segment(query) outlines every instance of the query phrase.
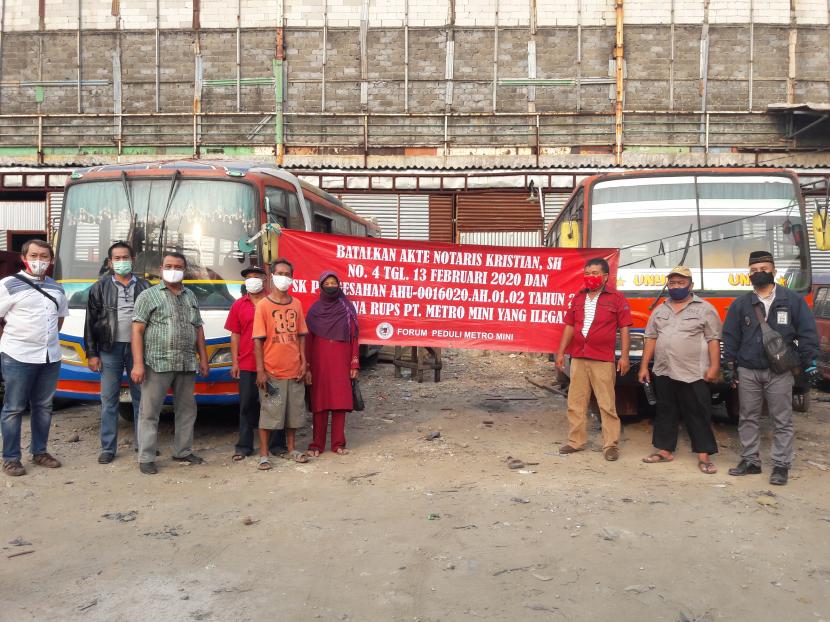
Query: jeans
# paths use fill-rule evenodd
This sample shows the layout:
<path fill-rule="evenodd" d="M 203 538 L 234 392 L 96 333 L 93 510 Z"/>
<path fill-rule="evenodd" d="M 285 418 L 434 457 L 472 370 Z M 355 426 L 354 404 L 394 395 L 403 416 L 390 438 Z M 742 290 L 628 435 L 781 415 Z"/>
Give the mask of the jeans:
<path fill-rule="evenodd" d="M 122 342 L 115 342 L 110 352 L 99 352 L 102 367 L 100 384 L 101 388 L 101 427 L 100 434 L 102 451 L 115 455 L 117 448 L 120 388 L 125 369 L 128 379 L 132 370 L 133 363 L 130 343 Z M 129 383 L 134 419 L 134 446 L 138 448 L 138 427 L 141 392 L 140 387 L 136 385 L 130 379 Z"/>
<path fill-rule="evenodd" d="M 21 439 L 22 413 L 29 407 L 32 440 L 30 448 L 33 455 L 46 453 L 52 415 L 52 400 L 56 389 L 61 363 L 57 362 L 37 364 L 21 362 L 4 353 L 0 357 L 5 384 L 5 395 L 0 419 L 3 441 L 3 461 L 21 460 Z"/>
<path fill-rule="evenodd" d="M 145 366 L 146 374 L 145 381 L 142 387 L 142 397 L 139 418 L 139 463 L 155 462 L 156 457 L 159 416 L 168 390 L 172 387 L 174 396 L 174 457 L 183 458 L 192 453 L 193 432 L 197 414 L 197 409 L 194 394 L 196 372 L 179 371 L 157 372 Z"/>
<path fill-rule="evenodd" d="M 235 447 L 235 454 L 246 456 L 252 455 L 254 449 L 254 432 L 259 426 L 259 415 L 260 411 L 259 392 L 256 383 L 256 372 L 241 370 L 239 381 L 239 438 Z M 269 437 L 269 452 L 273 455 L 278 455 L 287 450 L 284 430 L 272 430 Z"/>

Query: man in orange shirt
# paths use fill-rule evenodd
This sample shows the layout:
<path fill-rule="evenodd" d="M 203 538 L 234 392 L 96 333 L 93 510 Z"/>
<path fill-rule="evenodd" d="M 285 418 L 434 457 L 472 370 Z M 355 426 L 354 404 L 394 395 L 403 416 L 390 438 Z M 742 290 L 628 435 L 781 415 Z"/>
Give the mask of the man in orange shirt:
<path fill-rule="evenodd" d="M 295 430 L 305 424 L 305 392 L 303 380 L 307 370 L 305 355 L 305 337 L 307 330 L 303 310 L 299 301 L 287 294 L 292 282 L 293 266 L 287 259 L 279 258 L 272 263 L 271 270 L 274 287 L 269 295 L 257 303 L 252 333 L 257 370 L 256 382 L 260 390 L 260 402 L 261 406 L 259 423 L 260 451 L 259 469 L 266 470 L 271 468 L 268 451 L 268 438 L 271 430 L 285 430 L 288 457 L 298 462 L 307 462 L 307 455 L 295 449 Z"/>

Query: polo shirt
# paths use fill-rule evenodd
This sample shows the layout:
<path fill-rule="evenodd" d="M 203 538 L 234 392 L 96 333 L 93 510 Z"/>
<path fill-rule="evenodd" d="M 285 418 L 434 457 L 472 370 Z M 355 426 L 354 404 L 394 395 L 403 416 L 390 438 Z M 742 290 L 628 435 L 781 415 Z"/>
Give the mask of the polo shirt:
<path fill-rule="evenodd" d="M 114 275 L 111 277 L 115 287 L 117 302 L 117 325 L 114 337 L 114 341 L 118 343 L 131 343 L 132 323 L 135 301 L 135 285 L 138 279 L 133 275 L 128 283 L 124 286 Z"/>
<path fill-rule="evenodd" d="M 606 285 L 597 297 L 594 315 L 587 333 L 583 336 L 583 328 L 586 322 L 586 301 L 588 289 L 584 289 L 575 295 L 565 315 L 565 324 L 574 328 L 574 334 L 568 351 L 571 357 L 613 362 L 615 358 L 617 329 L 632 324 L 629 304 L 622 294 Z"/>
<path fill-rule="evenodd" d="M 246 294 L 234 302 L 230 309 L 224 327 L 228 331 L 239 335 L 238 354 L 238 361 L 239 369 L 244 371 L 257 372 L 254 351 L 254 344 L 252 335 L 256 306 L 250 295 Z"/>
<path fill-rule="evenodd" d="M 58 333 L 59 318 L 67 317 L 69 313 L 67 301 L 63 288 L 50 277 L 39 279 L 21 270 L 19 274 L 38 285 L 58 302 L 58 307 L 50 300 L 27 284 L 12 276 L 0 279 L 0 315 L 6 322 L 0 342 L 0 351 L 20 362 L 34 364 L 52 363 L 62 361 Z"/>
<path fill-rule="evenodd" d="M 690 302 L 677 313 L 668 300 L 656 308 L 648 320 L 644 336 L 656 340 L 653 369 L 653 373 L 658 376 L 667 376 L 677 381 L 690 383 L 702 380 L 704 373 L 709 366 L 708 342 L 720 339 L 722 324 L 717 312 L 711 304 L 695 295 Z"/>

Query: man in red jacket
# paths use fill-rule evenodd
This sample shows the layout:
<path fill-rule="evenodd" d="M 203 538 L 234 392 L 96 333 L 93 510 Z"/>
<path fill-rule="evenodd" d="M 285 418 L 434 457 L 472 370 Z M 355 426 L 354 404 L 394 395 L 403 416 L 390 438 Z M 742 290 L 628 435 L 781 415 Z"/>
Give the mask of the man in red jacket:
<path fill-rule="evenodd" d="M 584 450 L 587 440 L 587 414 L 592 390 L 600 409 L 603 438 L 603 453 L 606 460 L 614 461 L 619 458 L 620 421 L 615 408 L 615 371 L 623 375 L 630 369 L 629 355 L 631 315 L 628 303 L 624 296 L 608 283 L 609 265 L 602 257 L 588 260 L 584 269 L 585 288 L 574 297 L 565 318 L 565 329 L 561 338 L 556 359 L 557 366 L 564 371 L 566 350 L 570 347 L 571 360 L 568 399 L 569 442 L 560 448 L 560 454 L 569 454 Z M 621 335 L 621 355 L 615 365 L 615 343 L 618 329 Z"/>

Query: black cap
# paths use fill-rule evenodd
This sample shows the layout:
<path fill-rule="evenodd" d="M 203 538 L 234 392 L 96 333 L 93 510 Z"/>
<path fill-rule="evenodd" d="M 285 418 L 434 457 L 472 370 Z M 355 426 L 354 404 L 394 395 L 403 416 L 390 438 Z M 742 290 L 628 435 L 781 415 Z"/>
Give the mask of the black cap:
<path fill-rule="evenodd" d="M 772 254 L 768 251 L 754 251 L 750 253 L 748 265 L 752 265 L 757 263 L 768 262 L 774 264 L 774 260 Z"/>
<path fill-rule="evenodd" d="M 267 274 L 263 268 L 256 266 L 252 266 L 247 268 L 246 268 L 241 271 L 241 276 L 244 278 L 251 274 L 260 274 L 266 276 Z"/>

